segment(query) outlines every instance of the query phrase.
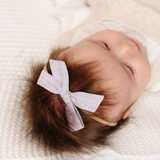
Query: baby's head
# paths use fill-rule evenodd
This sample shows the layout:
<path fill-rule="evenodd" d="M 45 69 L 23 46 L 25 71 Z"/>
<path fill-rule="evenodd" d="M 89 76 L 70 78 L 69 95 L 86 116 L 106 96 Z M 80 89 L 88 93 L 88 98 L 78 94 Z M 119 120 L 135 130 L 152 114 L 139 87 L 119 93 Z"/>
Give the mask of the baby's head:
<path fill-rule="evenodd" d="M 86 149 L 93 149 L 94 146 L 105 144 L 105 137 L 120 127 L 120 126 L 128 116 L 131 105 L 139 98 L 148 82 L 150 78 L 151 71 L 146 52 L 141 43 L 137 40 L 126 36 L 123 33 L 111 30 L 106 30 L 97 33 L 86 38 L 74 46 L 66 49 L 53 51 L 49 59 L 61 60 L 65 62 L 69 73 L 69 88 L 71 92 L 81 91 L 84 92 L 104 95 L 104 98 L 94 115 L 108 122 L 119 122 L 114 127 L 105 125 L 95 120 L 89 115 L 79 109 L 80 114 L 83 120 L 85 127 L 77 132 L 71 132 L 66 116 L 66 112 L 65 111 L 66 105 L 60 95 L 52 93 L 37 84 L 37 81 L 42 70 L 45 64 L 42 64 L 33 66 L 32 77 L 28 84 L 27 101 L 27 108 L 29 115 L 29 122 L 32 124 L 31 129 L 32 136 L 37 139 L 56 153 L 69 152 L 84 152 L 83 148 Z M 51 70 L 48 62 L 47 67 L 47 72 L 51 75 Z"/>
<path fill-rule="evenodd" d="M 112 30 L 103 30 L 105 31 L 98 32 L 84 39 L 76 45 L 63 52 L 62 55 L 72 55 L 72 60 L 76 63 L 88 63 L 94 61 L 99 64 L 95 70 L 97 70 L 97 75 L 104 79 L 103 87 L 111 87 L 117 98 L 113 100 L 117 103 L 110 112 L 110 116 L 105 117 L 105 110 L 103 115 L 97 115 L 107 119 L 114 122 L 122 118 L 123 119 L 127 118 L 128 116 L 130 106 L 139 98 L 143 91 L 149 80 L 151 75 L 151 71 L 150 66 L 145 48 L 142 45 L 138 40 L 132 38 L 127 36 L 121 32 L 116 31 Z"/>

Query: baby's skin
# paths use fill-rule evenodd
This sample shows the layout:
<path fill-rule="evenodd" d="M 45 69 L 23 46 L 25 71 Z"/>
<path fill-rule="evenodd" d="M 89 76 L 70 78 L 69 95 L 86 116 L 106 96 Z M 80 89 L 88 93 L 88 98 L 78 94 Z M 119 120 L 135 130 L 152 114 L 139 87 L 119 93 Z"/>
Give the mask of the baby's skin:
<path fill-rule="evenodd" d="M 148 82 L 150 78 L 151 74 L 151 70 L 147 55 L 146 50 L 141 43 L 137 40 L 127 36 L 121 32 L 116 31 L 112 30 L 103 30 L 105 31 L 98 32 L 84 39 L 74 46 L 68 49 L 62 53 L 62 55 L 71 54 L 75 62 L 85 62 L 87 63 L 93 61 L 99 62 L 100 64 L 98 68 L 100 71 L 103 70 L 103 78 L 108 80 L 108 75 L 112 80 L 110 84 L 109 84 L 118 94 L 117 98 L 118 102 L 116 106 L 112 110 L 108 118 L 110 122 L 115 122 L 122 118 L 122 119 L 126 119 L 129 114 L 130 106 L 139 98 Z"/>

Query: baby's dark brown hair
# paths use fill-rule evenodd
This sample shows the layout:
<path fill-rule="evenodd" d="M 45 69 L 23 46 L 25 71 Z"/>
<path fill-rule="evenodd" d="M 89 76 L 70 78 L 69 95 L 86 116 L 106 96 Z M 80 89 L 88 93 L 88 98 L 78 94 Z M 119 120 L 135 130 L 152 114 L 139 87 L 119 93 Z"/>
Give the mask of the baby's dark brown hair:
<path fill-rule="evenodd" d="M 107 126 L 96 121 L 89 115 L 78 109 L 84 123 L 85 127 L 80 130 L 75 132 L 71 132 L 67 119 L 65 110 L 67 106 L 59 94 L 55 94 L 50 92 L 37 84 L 37 81 L 42 70 L 45 64 L 40 63 L 38 64 L 33 64 L 31 68 L 31 77 L 27 79 L 25 88 L 27 89 L 24 95 L 25 103 L 25 107 L 28 120 L 28 130 L 33 140 L 36 140 L 48 150 L 52 153 L 61 154 L 68 152 L 71 153 L 90 153 L 96 150 L 95 147 L 103 146 L 108 144 L 107 139 L 108 135 L 109 135 L 118 129 L 125 122 L 121 119 L 115 127 Z M 57 49 L 52 52 L 49 59 L 60 60 L 65 62 L 68 70 L 69 76 L 69 90 L 72 92 L 80 91 L 102 95 L 104 95 L 104 99 L 101 103 L 98 110 L 94 113 L 97 115 L 103 115 L 99 117 L 103 119 L 104 109 L 108 111 L 108 115 L 110 109 L 115 105 L 114 101 L 116 94 L 111 90 L 110 86 L 106 87 L 103 87 L 103 79 L 101 75 L 101 72 L 97 73 L 95 69 L 99 64 L 97 62 L 83 63 L 78 64 L 73 61 L 71 56 L 67 55 L 62 58 L 61 54 L 65 49 Z M 51 74 L 49 63 L 47 63 L 47 69 L 49 74 Z M 108 108 L 105 106 L 109 106 Z"/>

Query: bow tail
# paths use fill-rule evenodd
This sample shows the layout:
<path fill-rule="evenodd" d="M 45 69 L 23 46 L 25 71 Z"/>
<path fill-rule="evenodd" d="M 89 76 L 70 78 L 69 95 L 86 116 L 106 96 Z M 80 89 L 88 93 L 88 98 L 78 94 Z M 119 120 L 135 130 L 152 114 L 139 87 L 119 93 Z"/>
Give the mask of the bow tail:
<path fill-rule="evenodd" d="M 72 102 L 68 102 L 67 104 L 66 102 L 66 112 L 67 118 L 70 128 L 71 131 L 74 132 L 72 131 L 77 131 L 83 128 L 84 128 L 84 124 L 82 119 L 78 110 L 73 104 Z"/>

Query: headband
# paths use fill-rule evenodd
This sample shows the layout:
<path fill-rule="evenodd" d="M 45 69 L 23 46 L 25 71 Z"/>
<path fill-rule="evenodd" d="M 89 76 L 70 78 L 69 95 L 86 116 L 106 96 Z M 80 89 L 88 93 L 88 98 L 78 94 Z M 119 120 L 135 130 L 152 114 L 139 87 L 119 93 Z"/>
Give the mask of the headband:
<path fill-rule="evenodd" d="M 53 60 L 49 60 L 50 65 L 51 69 L 52 75 L 43 70 L 42 71 L 39 78 L 37 82 L 37 84 L 51 92 L 51 93 L 60 94 L 60 95 L 66 104 L 66 112 L 67 118 L 71 131 L 77 131 L 85 127 L 81 117 L 77 107 L 79 108 L 93 113 L 94 112 L 96 111 L 102 101 L 104 97 L 103 95 L 99 95 L 82 92 L 70 92 L 69 89 L 69 80 L 67 68 L 64 62 L 63 61 Z"/>
<path fill-rule="evenodd" d="M 80 109 L 83 111 L 83 112 L 91 116 L 91 118 L 102 124 L 109 126 L 116 126 L 117 124 L 117 122 L 109 122 L 100 118 L 96 116 L 92 113 L 85 110 Z"/>
<path fill-rule="evenodd" d="M 116 126 L 117 124 L 117 122 L 109 122 L 100 118 L 96 116 L 92 113 L 88 111 L 82 109 L 80 110 L 86 114 L 90 115 L 92 119 L 93 119 L 102 124 L 110 126 Z M 46 64 L 43 69 L 44 69 L 44 71 L 48 72 L 47 69 Z"/>

